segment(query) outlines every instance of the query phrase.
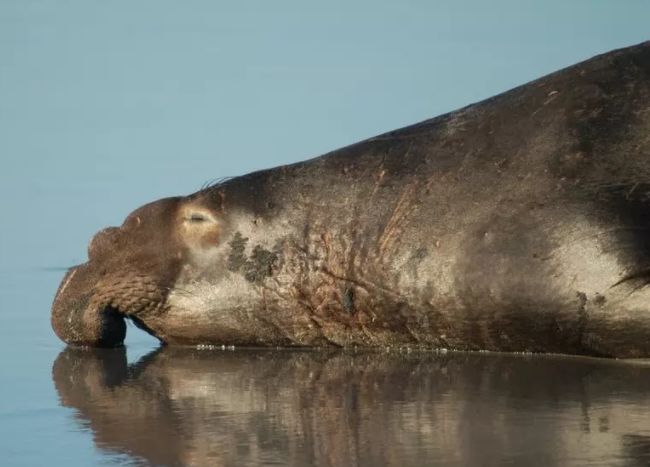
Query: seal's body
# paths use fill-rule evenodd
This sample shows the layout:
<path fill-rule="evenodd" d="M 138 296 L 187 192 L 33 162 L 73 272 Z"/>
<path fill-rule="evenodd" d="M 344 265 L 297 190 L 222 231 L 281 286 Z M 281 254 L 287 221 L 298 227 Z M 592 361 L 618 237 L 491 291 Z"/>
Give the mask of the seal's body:
<path fill-rule="evenodd" d="M 53 305 L 52 324 L 59 337 L 70 344 L 114 346 L 123 343 L 126 316 L 167 344 L 376 346 L 409 344 L 454 349 L 551 352 L 622 357 L 650 357 L 650 246 L 650 42 L 597 57 L 467 108 L 365 141 L 309 161 L 234 178 L 186 197 L 163 199 L 134 211 L 121 227 L 103 230 L 90 242 L 88 262 L 67 272 Z"/>

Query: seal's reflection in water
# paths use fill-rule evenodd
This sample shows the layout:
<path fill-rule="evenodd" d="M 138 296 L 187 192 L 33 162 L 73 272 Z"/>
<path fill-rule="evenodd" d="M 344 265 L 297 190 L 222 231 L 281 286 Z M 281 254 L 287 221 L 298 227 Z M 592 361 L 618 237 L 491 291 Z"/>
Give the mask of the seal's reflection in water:
<path fill-rule="evenodd" d="M 127 366 L 126 349 L 88 350 L 67 348 L 55 360 L 52 375 L 63 405 L 75 409 L 80 425 L 91 428 L 98 449 L 131 455 L 136 463 L 163 465 L 257 465 L 273 463 L 284 465 L 535 465 L 648 465 L 650 459 L 650 367 L 638 364 L 573 358 L 452 353 L 444 354 L 418 353 L 407 354 L 252 350 L 228 352 L 175 348 L 162 348 Z"/>

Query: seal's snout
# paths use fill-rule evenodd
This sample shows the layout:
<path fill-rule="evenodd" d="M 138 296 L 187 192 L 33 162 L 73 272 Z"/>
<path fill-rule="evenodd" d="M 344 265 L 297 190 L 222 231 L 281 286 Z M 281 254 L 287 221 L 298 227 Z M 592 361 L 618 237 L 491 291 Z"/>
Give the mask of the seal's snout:
<path fill-rule="evenodd" d="M 179 242 L 178 222 L 179 218 L 188 231 L 203 240 L 207 235 L 209 241 L 216 234 L 208 212 L 198 212 L 186 219 L 179 215 L 178 208 L 181 198 L 177 197 L 150 203 L 132 212 L 119 227 L 108 227 L 96 233 L 88 244 L 88 262 L 71 269 L 63 279 L 52 306 L 52 326 L 57 336 L 70 345 L 114 347 L 122 344 L 126 333 L 125 318 L 129 316 L 135 323 L 143 322 L 142 317 L 160 312 L 163 308 L 166 297 L 182 265 L 181 261 L 188 246 Z M 147 326 L 142 324 L 143 329 L 148 330 Z"/>
<path fill-rule="evenodd" d="M 95 277 L 88 265 L 79 265 L 68 271 L 61 284 L 53 302 L 51 320 L 52 327 L 59 338 L 68 344 L 79 346 L 114 347 L 122 344 L 126 334 L 126 327 L 123 315 L 116 309 L 109 305 L 97 303 L 95 299 Z"/>

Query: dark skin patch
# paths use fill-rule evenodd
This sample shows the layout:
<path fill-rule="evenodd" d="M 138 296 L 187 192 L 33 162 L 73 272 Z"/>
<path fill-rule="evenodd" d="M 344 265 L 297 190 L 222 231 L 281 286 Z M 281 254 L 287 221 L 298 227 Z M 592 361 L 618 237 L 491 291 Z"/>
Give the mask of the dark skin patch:
<path fill-rule="evenodd" d="M 238 272 L 247 262 L 245 254 L 245 249 L 248 238 L 242 236 L 240 232 L 236 232 L 233 238 L 229 243 L 229 245 L 231 248 L 231 252 L 228 258 L 227 266 L 229 271 L 234 272 Z"/>
<path fill-rule="evenodd" d="M 598 294 L 596 294 L 595 299 L 594 297 L 593 303 L 598 306 L 603 306 L 607 302 L 606 298 L 602 295 Z"/>
<path fill-rule="evenodd" d="M 343 290 L 342 299 L 342 305 L 345 310 L 350 314 L 355 314 L 354 297 L 354 291 L 351 287 L 347 287 Z"/>
<path fill-rule="evenodd" d="M 253 283 L 260 283 L 267 277 L 271 276 L 273 272 L 273 267 L 278 258 L 277 253 L 272 252 L 258 245 L 255 246 L 249 258 L 246 257 L 245 250 L 248 238 L 242 236 L 240 232 L 236 232 L 233 238 L 228 244 L 231 248 L 231 252 L 228 258 L 228 270 L 232 272 L 238 272 L 242 273 L 246 280 Z"/>
<path fill-rule="evenodd" d="M 277 259 L 277 254 L 263 248 L 258 245 L 254 248 L 250 258 L 244 266 L 245 271 L 244 276 L 249 282 L 260 283 L 267 277 L 271 276 L 273 271 L 273 266 Z"/>

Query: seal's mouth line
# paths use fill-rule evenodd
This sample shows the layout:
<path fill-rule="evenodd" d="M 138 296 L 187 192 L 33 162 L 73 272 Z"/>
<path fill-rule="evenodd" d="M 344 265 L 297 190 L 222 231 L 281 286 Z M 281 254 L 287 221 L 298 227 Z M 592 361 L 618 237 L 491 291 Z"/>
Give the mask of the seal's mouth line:
<path fill-rule="evenodd" d="M 111 303 L 109 303 L 105 305 L 100 307 L 100 312 L 105 313 L 113 313 L 122 315 L 126 316 L 127 314 L 117 306 L 116 306 Z"/>
<path fill-rule="evenodd" d="M 136 312 L 122 308 L 110 301 L 109 303 L 99 307 L 99 312 L 103 314 L 121 317 L 131 321 L 136 327 L 144 331 L 157 339 L 164 344 L 164 340 L 138 317 Z"/>
<path fill-rule="evenodd" d="M 129 318 L 128 314 L 121 309 L 109 303 L 103 306 L 100 306 L 98 309 L 99 314 L 107 317 L 110 316 L 110 317 Z"/>
<path fill-rule="evenodd" d="M 108 302 L 98 307 L 97 310 L 100 314 L 105 314 L 117 316 L 130 319 L 134 316 L 131 310 L 125 309 L 117 305 L 112 302 Z"/>

